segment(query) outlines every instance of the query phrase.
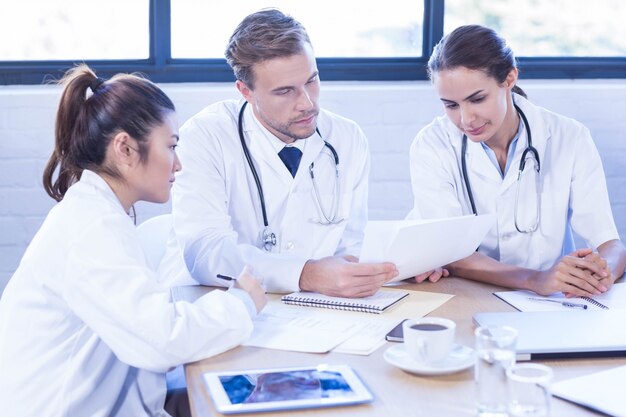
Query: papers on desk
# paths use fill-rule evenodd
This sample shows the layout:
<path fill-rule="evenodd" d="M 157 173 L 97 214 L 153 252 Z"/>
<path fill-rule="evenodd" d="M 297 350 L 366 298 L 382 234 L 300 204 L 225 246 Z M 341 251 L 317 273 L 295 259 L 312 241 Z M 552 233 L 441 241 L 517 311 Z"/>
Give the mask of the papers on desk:
<path fill-rule="evenodd" d="M 385 343 L 384 336 L 403 319 L 423 317 L 440 306 L 454 296 L 449 294 L 385 288 L 384 291 L 403 293 L 410 293 L 391 309 L 380 314 L 312 308 L 282 304 L 280 294 L 268 294 L 269 300 L 268 304 L 254 320 L 254 329 L 250 339 L 243 345 L 258 347 L 302 352 L 321 353 L 329 351 L 360 355 L 369 355 Z M 172 298 L 176 301 L 183 301 L 193 302 L 212 288 L 203 286 L 181 286 L 172 288 Z"/>
<path fill-rule="evenodd" d="M 365 324 L 348 319 L 326 317 L 322 315 L 312 314 L 306 310 L 289 309 L 280 303 L 270 302 L 254 320 L 254 328 L 252 336 L 242 345 L 302 352 L 323 353 L 329 351 L 359 331 Z"/>
<path fill-rule="evenodd" d="M 254 328 L 251 338 L 243 345 L 266 348 L 318 353 L 330 351 L 361 355 L 368 355 L 385 343 L 384 335 L 405 317 L 416 318 L 424 316 L 450 299 L 453 295 L 416 291 L 408 291 L 409 295 L 395 305 L 393 309 L 379 315 L 361 312 L 311 308 L 284 304 L 280 300 L 280 295 L 270 294 L 270 302 L 254 321 Z M 403 290 L 385 289 L 385 291 L 407 292 Z"/>
<path fill-rule="evenodd" d="M 559 382 L 553 384 L 551 389 L 553 395 L 561 398 L 581 405 L 616 417 L 626 417 L 626 397 L 623 392 L 624 381 L 626 381 L 626 366 L 619 367 Z"/>
<path fill-rule="evenodd" d="M 394 221 L 371 221 L 367 223 L 363 245 L 360 258 L 360 262 L 392 262 L 396 264 L 400 274 L 392 281 L 398 281 L 409 278 L 448 264 L 471 255 L 478 247 L 495 222 L 495 216 L 491 214 L 473 215 L 439 219 Z"/>
<path fill-rule="evenodd" d="M 618 309 L 626 309 L 626 283 L 619 283 L 613 285 L 611 289 L 607 292 L 593 297 L 584 297 L 566 298 L 562 293 L 558 293 L 548 296 L 540 296 L 533 292 L 521 290 L 497 292 L 493 294 L 520 311 L 563 311 L 575 309 L 595 310 Z M 579 307 L 578 305 L 587 307 Z"/>

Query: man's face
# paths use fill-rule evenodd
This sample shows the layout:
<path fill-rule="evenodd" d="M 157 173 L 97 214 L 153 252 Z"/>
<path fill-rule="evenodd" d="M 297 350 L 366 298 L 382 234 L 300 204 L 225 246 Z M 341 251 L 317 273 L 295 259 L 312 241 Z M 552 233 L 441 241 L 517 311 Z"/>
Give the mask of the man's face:
<path fill-rule="evenodd" d="M 237 87 L 251 106 L 257 119 L 271 132 L 285 143 L 291 143 L 298 139 L 303 139 L 310 136 L 315 132 L 319 110 L 319 95 L 320 83 L 315 59 L 311 45 L 305 42 L 302 52 L 292 56 L 271 59 L 254 65 L 253 69 L 254 79 L 254 90 L 241 81 L 237 81 Z"/>

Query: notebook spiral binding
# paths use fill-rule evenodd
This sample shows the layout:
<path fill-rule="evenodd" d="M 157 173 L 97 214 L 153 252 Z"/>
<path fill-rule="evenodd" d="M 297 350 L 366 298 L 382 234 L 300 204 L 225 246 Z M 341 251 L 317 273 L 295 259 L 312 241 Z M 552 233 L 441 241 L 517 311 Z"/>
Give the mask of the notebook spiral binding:
<path fill-rule="evenodd" d="M 605 305 L 590 297 L 584 296 L 580 297 L 580 298 L 602 309 L 609 309 L 609 307 Z"/>
<path fill-rule="evenodd" d="M 316 301 L 306 300 L 295 298 L 289 299 L 283 298 L 283 302 L 287 304 L 303 306 L 318 307 L 331 309 L 348 311 L 367 312 L 379 314 L 383 312 L 383 309 L 371 306 L 366 306 L 355 304 L 349 303 L 345 303 L 333 301 L 329 302 L 322 302 Z"/>

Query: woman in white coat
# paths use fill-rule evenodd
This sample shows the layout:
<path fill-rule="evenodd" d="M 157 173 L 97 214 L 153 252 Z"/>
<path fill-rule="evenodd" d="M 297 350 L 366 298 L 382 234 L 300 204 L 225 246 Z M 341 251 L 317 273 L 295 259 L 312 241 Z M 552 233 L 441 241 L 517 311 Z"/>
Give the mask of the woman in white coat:
<path fill-rule="evenodd" d="M 119 75 L 107 81 L 101 80 L 85 65 L 70 70 L 63 79 L 64 89 L 57 115 L 55 136 L 56 146 L 44 173 L 44 185 L 48 194 L 59 202 L 51 211 L 29 246 L 18 268 L 8 284 L 0 301 L 0 401 L 3 416 L 167 416 L 164 406 L 166 398 L 165 372 L 178 365 L 220 353 L 244 341 L 253 329 L 251 319 L 266 301 L 262 287 L 255 278 L 245 273 L 237 281 L 239 288 L 213 292 L 192 303 L 171 301 L 169 289 L 158 284 L 155 274 L 148 266 L 133 223 L 128 213 L 134 203 L 140 200 L 163 203 L 168 200 L 175 172 L 182 168 L 175 152 L 178 139 L 173 102 L 149 80 L 129 75 Z"/>
<path fill-rule="evenodd" d="M 421 130 L 412 144 L 410 155 L 414 207 L 410 217 L 431 218 L 471 214 L 496 213 L 496 223 L 474 255 L 446 266 L 452 275 L 545 294 L 561 291 L 570 296 L 599 294 L 608 290 L 623 273 L 626 263 L 626 252 L 620 240 L 613 220 L 601 160 L 587 128 L 576 121 L 553 113 L 532 104 L 517 85 L 518 72 L 513 52 L 495 32 L 482 26 L 472 25 L 458 28 L 440 41 L 429 61 L 429 73 L 446 113 Z M 590 248 L 573 250 L 572 229 L 587 242 Z"/>

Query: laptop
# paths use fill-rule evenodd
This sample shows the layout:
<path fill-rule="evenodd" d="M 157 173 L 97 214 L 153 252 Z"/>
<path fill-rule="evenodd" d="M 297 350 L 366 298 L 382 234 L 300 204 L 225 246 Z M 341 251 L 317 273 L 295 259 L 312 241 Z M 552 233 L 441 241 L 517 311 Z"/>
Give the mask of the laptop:
<path fill-rule="evenodd" d="M 565 359 L 569 358 L 610 357 L 626 357 L 626 310 L 570 310 L 566 311 L 520 312 L 492 312 L 478 313 L 474 315 L 474 322 L 479 326 L 508 325 L 518 330 L 517 353 L 517 360 Z"/>

